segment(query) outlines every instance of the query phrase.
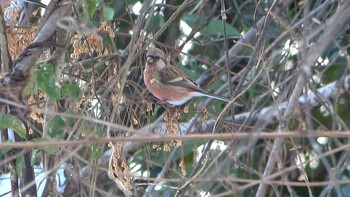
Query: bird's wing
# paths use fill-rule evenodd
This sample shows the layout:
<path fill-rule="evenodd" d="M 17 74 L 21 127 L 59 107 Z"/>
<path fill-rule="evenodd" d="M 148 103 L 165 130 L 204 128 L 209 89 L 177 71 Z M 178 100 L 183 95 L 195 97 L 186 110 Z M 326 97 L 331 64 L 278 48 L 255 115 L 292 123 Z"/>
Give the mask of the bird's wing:
<path fill-rule="evenodd" d="M 193 81 L 187 76 L 185 74 L 175 67 L 170 65 L 168 65 L 159 71 L 158 81 L 164 84 L 169 85 L 183 87 L 192 89 L 202 92 L 204 91 L 199 87 L 199 85 Z M 176 76 L 175 78 L 173 77 Z"/>

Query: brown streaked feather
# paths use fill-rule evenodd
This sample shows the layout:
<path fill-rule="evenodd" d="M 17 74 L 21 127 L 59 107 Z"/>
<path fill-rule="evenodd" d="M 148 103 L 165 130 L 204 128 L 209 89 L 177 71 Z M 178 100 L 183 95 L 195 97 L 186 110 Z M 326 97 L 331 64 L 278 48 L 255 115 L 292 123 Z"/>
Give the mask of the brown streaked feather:
<path fill-rule="evenodd" d="M 159 81 L 160 82 L 164 84 L 169 85 L 183 87 L 192 89 L 200 92 L 204 92 L 199 86 L 198 84 L 197 84 L 188 77 L 182 72 L 175 67 L 171 65 L 167 65 L 167 66 L 160 70 L 157 77 Z M 177 78 L 174 78 L 174 76 L 177 76 Z"/>

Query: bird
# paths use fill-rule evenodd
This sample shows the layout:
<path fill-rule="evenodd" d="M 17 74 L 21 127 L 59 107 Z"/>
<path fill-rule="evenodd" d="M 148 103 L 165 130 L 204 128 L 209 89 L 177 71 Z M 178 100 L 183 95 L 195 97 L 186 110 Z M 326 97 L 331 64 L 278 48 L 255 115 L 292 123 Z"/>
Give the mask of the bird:
<path fill-rule="evenodd" d="M 231 101 L 223 97 L 217 95 L 211 94 L 200 88 L 200 86 L 196 83 L 183 72 L 176 67 L 168 63 L 165 58 L 163 51 L 158 48 L 150 48 L 146 54 L 146 62 L 144 72 L 144 81 L 148 89 L 154 96 L 160 100 L 170 104 L 174 106 L 180 106 L 184 104 L 194 97 L 202 97 L 200 96 L 208 97 L 226 102 L 230 102 Z"/>

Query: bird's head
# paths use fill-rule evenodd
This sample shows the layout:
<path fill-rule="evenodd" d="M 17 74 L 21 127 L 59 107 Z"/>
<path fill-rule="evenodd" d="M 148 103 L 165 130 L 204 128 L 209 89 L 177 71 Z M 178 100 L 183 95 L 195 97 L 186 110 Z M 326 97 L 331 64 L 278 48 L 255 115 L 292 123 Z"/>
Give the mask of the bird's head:
<path fill-rule="evenodd" d="M 146 55 L 146 60 L 148 65 L 151 66 L 155 66 L 159 68 L 161 68 L 165 66 L 164 54 L 160 49 L 156 48 L 152 48 L 150 49 L 149 49 Z"/>

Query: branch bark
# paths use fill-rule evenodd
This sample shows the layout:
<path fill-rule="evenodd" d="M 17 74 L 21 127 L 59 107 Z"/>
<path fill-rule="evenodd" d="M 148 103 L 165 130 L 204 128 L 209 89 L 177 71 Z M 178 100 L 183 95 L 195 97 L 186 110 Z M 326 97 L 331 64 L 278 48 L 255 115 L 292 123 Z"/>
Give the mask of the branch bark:
<path fill-rule="evenodd" d="M 319 38 L 317 42 L 307 51 L 307 55 L 304 56 L 299 74 L 298 80 L 291 97 L 286 107 L 283 117 L 281 121 L 279 132 L 283 131 L 286 127 L 286 121 L 290 120 L 292 114 L 296 109 L 298 97 L 301 95 L 302 91 L 306 84 L 307 80 L 311 73 L 311 68 L 316 62 L 328 45 L 336 38 L 340 35 L 341 31 L 349 19 L 350 17 L 350 3 L 347 1 L 343 1 L 339 6 L 336 12 L 326 23 L 327 28 Z M 276 157 L 277 157 L 283 141 L 281 139 L 277 139 L 274 143 L 266 166 L 263 174 L 262 179 L 270 176 L 276 162 Z M 261 183 L 257 191 L 256 196 L 259 197 L 266 196 L 267 184 Z M 346 79 L 349 80 L 349 78 Z"/>

